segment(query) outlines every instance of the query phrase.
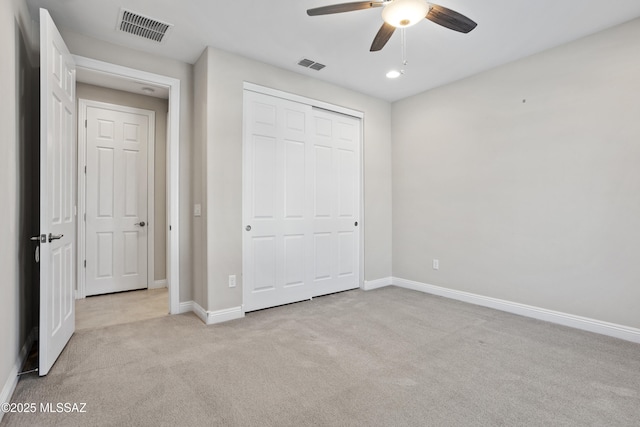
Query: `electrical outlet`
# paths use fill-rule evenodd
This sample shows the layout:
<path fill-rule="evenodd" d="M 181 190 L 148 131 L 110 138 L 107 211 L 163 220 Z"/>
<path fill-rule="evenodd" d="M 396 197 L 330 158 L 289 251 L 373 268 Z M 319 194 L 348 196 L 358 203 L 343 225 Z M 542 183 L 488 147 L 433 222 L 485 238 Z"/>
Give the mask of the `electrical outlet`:
<path fill-rule="evenodd" d="M 229 287 L 231 288 L 236 287 L 236 275 L 229 275 L 228 282 Z"/>
<path fill-rule="evenodd" d="M 433 259 L 433 268 L 434 270 L 438 270 L 439 268 L 439 260 L 437 259 Z"/>

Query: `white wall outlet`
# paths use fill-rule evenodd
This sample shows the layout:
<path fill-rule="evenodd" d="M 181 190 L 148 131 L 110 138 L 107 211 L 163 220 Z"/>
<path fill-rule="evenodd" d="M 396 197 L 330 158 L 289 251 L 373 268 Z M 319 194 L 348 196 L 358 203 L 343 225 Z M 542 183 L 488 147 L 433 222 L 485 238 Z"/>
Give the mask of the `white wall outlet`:
<path fill-rule="evenodd" d="M 433 259 L 433 268 L 434 270 L 438 270 L 439 268 L 439 260 L 437 259 Z"/>
<path fill-rule="evenodd" d="M 229 275 L 228 282 L 229 287 L 231 288 L 236 287 L 236 275 Z"/>
<path fill-rule="evenodd" d="M 201 215 L 201 204 L 194 204 L 194 216 L 196 217 L 200 217 Z"/>

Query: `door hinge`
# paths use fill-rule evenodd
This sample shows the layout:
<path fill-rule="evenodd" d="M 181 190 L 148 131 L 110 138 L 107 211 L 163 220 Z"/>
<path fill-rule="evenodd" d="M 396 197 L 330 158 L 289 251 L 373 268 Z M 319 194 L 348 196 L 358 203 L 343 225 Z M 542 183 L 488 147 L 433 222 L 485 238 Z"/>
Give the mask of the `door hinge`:
<path fill-rule="evenodd" d="M 87 167 L 85 164 L 84 168 L 84 172 L 86 175 L 87 171 Z"/>
<path fill-rule="evenodd" d="M 87 128 L 87 120 L 85 120 L 85 128 Z"/>
<path fill-rule="evenodd" d="M 85 259 L 83 263 L 84 267 L 85 269 L 86 267 L 86 261 Z"/>
<path fill-rule="evenodd" d="M 83 218 L 86 223 L 86 213 L 84 213 L 83 216 L 85 218 Z"/>

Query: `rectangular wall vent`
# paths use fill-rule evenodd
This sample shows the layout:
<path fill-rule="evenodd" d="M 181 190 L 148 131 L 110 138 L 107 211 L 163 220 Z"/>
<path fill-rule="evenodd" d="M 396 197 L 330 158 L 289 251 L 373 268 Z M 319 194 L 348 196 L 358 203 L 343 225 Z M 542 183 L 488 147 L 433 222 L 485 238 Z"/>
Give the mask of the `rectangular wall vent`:
<path fill-rule="evenodd" d="M 306 59 L 301 59 L 297 64 L 306 68 L 310 68 L 315 70 L 318 71 L 326 67 L 325 65 L 305 58 Z"/>
<path fill-rule="evenodd" d="M 140 37 L 155 41 L 159 43 L 162 42 L 167 33 L 173 25 L 168 23 L 162 22 L 125 9 L 121 9 L 117 27 L 118 30 Z"/>

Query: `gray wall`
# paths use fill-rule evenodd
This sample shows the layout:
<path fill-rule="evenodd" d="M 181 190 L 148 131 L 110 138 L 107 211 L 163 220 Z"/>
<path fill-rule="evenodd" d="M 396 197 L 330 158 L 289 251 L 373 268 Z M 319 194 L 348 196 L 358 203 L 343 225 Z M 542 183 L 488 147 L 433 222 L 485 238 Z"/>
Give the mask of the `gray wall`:
<path fill-rule="evenodd" d="M 82 56 L 179 79 L 181 83 L 180 116 L 180 161 L 179 170 L 180 250 L 180 301 L 188 301 L 192 299 L 192 269 L 191 251 L 192 247 L 191 210 L 191 164 L 193 88 L 192 84 L 193 72 L 192 65 L 111 44 L 70 31 L 63 28 L 59 29 L 71 53 Z"/>
<path fill-rule="evenodd" d="M 640 267 L 640 101 L 640 19 L 632 22 L 393 104 L 393 275 L 402 278 L 640 328 Z M 433 257 L 441 260 L 438 272 L 431 265 Z"/>
<path fill-rule="evenodd" d="M 155 139 L 154 162 L 154 246 L 154 276 L 150 281 L 166 279 L 166 232 L 167 228 L 166 219 L 166 139 L 167 123 L 168 101 L 164 99 L 136 94 L 82 83 L 78 83 L 76 87 L 77 99 L 85 99 L 155 111 Z"/>
<path fill-rule="evenodd" d="M 217 310 L 242 305 L 242 282 L 235 288 L 229 288 L 227 282 L 228 275 L 235 274 L 241 279 L 242 267 L 242 154 L 243 85 L 245 81 L 304 96 L 364 112 L 364 233 L 365 279 L 370 280 L 389 276 L 391 272 L 391 173 L 390 103 L 305 76 L 213 48 L 208 48 L 195 66 L 206 68 L 196 85 L 201 85 L 197 92 L 206 91 L 206 119 L 203 125 L 203 139 L 195 142 L 206 155 L 206 180 L 202 189 L 205 193 L 196 195 L 194 200 L 203 200 L 207 204 L 202 213 L 206 216 L 207 247 L 206 262 L 194 266 L 195 270 L 206 271 L 209 310 Z"/>
<path fill-rule="evenodd" d="M 0 284 L 0 391 L 14 380 L 20 352 L 38 321 L 38 306 L 39 302 L 38 285 L 39 271 L 34 259 L 35 244 L 28 237 L 39 234 L 39 152 L 38 79 L 37 64 L 30 62 L 31 54 L 30 44 L 32 27 L 24 0 L 0 1 L 0 69 L 0 153 L 0 199 L 3 205 L 0 211 L 0 271 L 3 275 Z"/>
<path fill-rule="evenodd" d="M 205 309 L 208 305 L 207 270 L 207 218 L 206 166 L 206 144 L 210 126 L 208 118 L 209 82 L 207 57 L 209 50 L 205 50 L 198 62 L 194 66 L 194 115 L 193 119 L 194 131 L 194 143 L 192 151 L 192 185 L 193 203 L 201 205 L 202 212 L 200 217 L 193 218 L 193 277 L 193 301 Z"/>

